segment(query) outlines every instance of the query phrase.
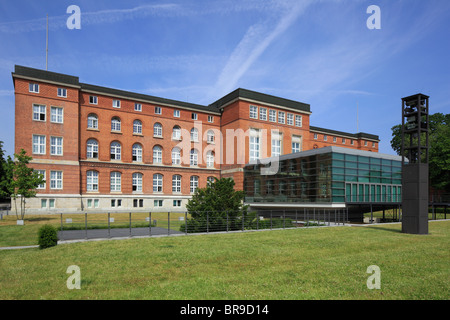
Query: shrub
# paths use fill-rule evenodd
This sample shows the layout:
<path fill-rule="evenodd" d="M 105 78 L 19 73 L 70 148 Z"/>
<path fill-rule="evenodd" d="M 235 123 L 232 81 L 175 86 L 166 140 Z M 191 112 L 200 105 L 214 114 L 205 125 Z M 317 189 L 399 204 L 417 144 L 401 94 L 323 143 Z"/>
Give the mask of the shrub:
<path fill-rule="evenodd" d="M 54 227 L 50 225 L 43 225 L 39 230 L 38 235 L 38 239 L 39 249 L 43 249 L 58 245 L 57 244 L 58 239 L 57 234 L 57 229 Z"/>

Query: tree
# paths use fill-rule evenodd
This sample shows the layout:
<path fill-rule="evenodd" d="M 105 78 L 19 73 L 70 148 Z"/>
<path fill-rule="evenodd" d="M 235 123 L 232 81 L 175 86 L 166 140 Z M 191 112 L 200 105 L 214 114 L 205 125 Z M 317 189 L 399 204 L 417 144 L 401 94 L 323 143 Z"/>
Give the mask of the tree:
<path fill-rule="evenodd" d="M 436 189 L 450 192 L 450 114 L 435 113 L 429 116 L 429 172 L 430 186 Z M 399 155 L 401 155 L 401 125 L 392 126 L 392 136 L 391 145 L 394 151 Z"/>
<path fill-rule="evenodd" d="M 4 157 L 3 142 L 4 141 L 0 141 L 0 199 L 9 198 L 9 196 L 7 194 L 6 189 L 3 185 L 3 182 L 7 179 L 6 172 L 6 168 L 7 162 Z"/>
<path fill-rule="evenodd" d="M 183 232 L 185 227 L 187 227 L 188 232 L 198 232 L 210 230 L 218 231 L 231 230 L 236 230 L 242 228 L 243 219 L 248 215 L 247 210 L 248 206 L 243 205 L 244 195 L 244 191 L 234 191 L 235 182 L 230 178 L 225 178 L 219 179 L 215 178 L 214 182 L 209 182 L 206 188 L 198 188 L 186 206 L 191 218 L 186 221 L 186 225 L 181 227 Z"/>
<path fill-rule="evenodd" d="M 19 220 L 19 214 L 22 221 L 25 215 L 26 203 L 26 198 L 35 197 L 36 193 L 36 189 L 39 185 L 44 183 L 43 175 L 33 169 L 28 167 L 29 162 L 32 160 L 32 157 L 26 155 L 26 151 L 22 149 L 19 154 L 14 154 L 15 162 L 9 155 L 4 167 L 4 180 L 1 182 L 2 186 L 1 191 L 4 196 L 10 197 L 14 200 L 16 216 Z M 17 200 L 19 200 L 20 212 L 18 211 L 18 207 Z"/>

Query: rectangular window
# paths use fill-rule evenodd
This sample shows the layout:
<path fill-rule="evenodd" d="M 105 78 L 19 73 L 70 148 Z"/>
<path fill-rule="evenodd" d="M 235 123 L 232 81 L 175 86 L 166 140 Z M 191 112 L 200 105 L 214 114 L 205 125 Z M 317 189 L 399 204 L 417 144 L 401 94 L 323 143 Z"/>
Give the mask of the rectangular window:
<path fill-rule="evenodd" d="M 87 206 L 88 208 L 92 208 L 92 204 L 93 200 L 92 202 L 93 199 L 87 199 Z"/>
<path fill-rule="evenodd" d="M 178 175 L 174 175 L 172 181 L 172 192 L 176 193 L 180 193 L 181 191 L 181 176 Z"/>
<path fill-rule="evenodd" d="M 300 152 L 301 150 L 301 137 L 299 136 L 293 136 L 292 139 L 292 153 Z"/>
<path fill-rule="evenodd" d="M 285 112 L 279 111 L 278 114 L 278 123 L 283 124 L 285 123 Z"/>
<path fill-rule="evenodd" d="M 44 135 L 33 135 L 33 141 L 32 139 L 33 145 L 33 154 L 45 154 L 46 152 L 46 140 Z"/>
<path fill-rule="evenodd" d="M 50 154 L 53 155 L 63 155 L 63 138 L 61 137 L 53 137 L 53 135 L 50 139 Z"/>
<path fill-rule="evenodd" d="M 260 107 L 260 111 L 259 116 L 260 120 L 266 121 L 267 119 L 267 109 L 262 107 Z"/>
<path fill-rule="evenodd" d="M 213 123 L 214 121 L 214 117 L 212 116 L 208 116 L 208 122 Z"/>
<path fill-rule="evenodd" d="M 282 135 L 278 133 L 274 132 L 272 132 L 272 144 L 271 155 L 272 157 L 276 156 L 280 156 L 282 151 L 281 148 Z"/>
<path fill-rule="evenodd" d="M 119 100 L 113 100 L 113 102 L 112 106 L 115 108 L 120 108 L 121 106 L 121 101 Z"/>
<path fill-rule="evenodd" d="M 50 121 L 54 123 L 63 123 L 63 108 L 59 107 L 51 107 L 51 119 Z"/>
<path fill-rule="evenodd" d="M 336 143 L 337 142 L 337 138 L 335 137 L 333 137 L 333 142 Z"/>
<path fill-rule="evenodd" d="M 57 91 L 57 96 L 60 97 L 67 97 L 67 90 L 64 88 L 58 88 Z"/>
<path fill-rule="evenodd" d="M 49 208 L 51 209 L 55 208 L 55 199 L 49 199 Z"/>
<path fill-rule="evenodd" d="M 29 92 L 38 93 L 39 93 L 39 84 L 33 83 L 29 83 Z"/>
<path fill-rule="evenodd" d="M 327 141 L 327 135 L 324 135 L 323 138 L 324 141 Z"/>
<path fill-rule="evenodd" d="M 250 105 L 250 116 L 248 116 L 252 119 L 258 119 L 258 107 L 256 106 Z"/>
<path fill-rule="evenodd" d="M 94 104 L 97 105 L 98 103 L 98 97 L 96 96 L 89 96 L 89 102 L 90 104 Z"/>
<path fill-rule="evenodd" d="M 269 121 L 272 122 L 276 122 L 276 111 L 274 110 L 269 110 Z"/>
<path fill-rule="evenodd" d="M 138 103 L 135 103 L 134 110 L 137 111 L 141 112 L 142 110 L 142 104 Z"/>
<path fill-rule="evenodd" d="M 47 208 L 47 199 L 41 199 L 41 208 Z"/>
<path fill-rule="evenodd" d="M 38 121 L 46 121 L 46 106 L 44 105 L 39 105 L 35 104 L 34 106 L 33 104 L 33 120 Z"/>
<path fill-rule="evenodd" d="M 110 177 L 110 188 L 111 192 L 120 192 L 121 190 L 121 173 L 119 172 L 111 172 Z"/>
<path fill-rule="evenodd" d="M 317 140 L 318 138 L 318 134 L 316 133 L 314 133 L 314 139 Z"/>
<path fill-rule="evenodd" d="M 51 171 L 50 182 L 50 188 L 53 189 L 62 189 L 63 181 L 62 179 L 63 173 L 62 171 Z"/>
<path fill-rule="evenodd" d="M 249 157 L 250 155 L 250 160 L 258 160 L 260 157 L 260 143 L 259 130 L 255 129 L 251 129 L 250 132 L 250 152 Z"/>
<path fill-rule="evenodd" d="M 154 200 L 154 207 L 163 207 L 163 200 Z"/>
<path fill-rule="evenodd" d="M 302 127 L 302 116 L 300 115 L 295 115 L 295 126 L 300 127 Z"/>
<path fill-rule="evenodd" d="M 346 143 L 346 139 L 344 138 L 342 138 L 342 144 L 345 144 Z"/>
<path fill-rule="evenodd" d="M 35 170 L 40 174 L 41 174 L 43 179 L 45 180 L 46 178 L 46 171 L 44 170 Z M 38 185 L 37 189 L 45 189 L 46 185 L 45 182 L 42 184 Z"/>
<path fill-rule="evenodd" d="M 180 200 L 173 200 L 173 207 L 181 207 L 181 205 L 182 201 Z"/>
<path fill-rule="evenodd" d="M 179 118 L 180 116 L 180 110 L 174 110 L 174 117 L 175 117 Z"/>
<path fill-rule="evenodd" d="M 192 121 L 193 120 L 197 120 L 198 116 L 197 117 L 197 113 L 192 113 L 191 116 Z"/>
<path fill-rule="evenodd" d="M 287 113 L 287 124 L 290 125 L 294 125 L 294 115 L 290 113 Z"/>
<path fill-rule="evenodd" d="M 162 110 L 161 107 L 159 107 L 155 106 L 155 114 L 162 114 Z"/>

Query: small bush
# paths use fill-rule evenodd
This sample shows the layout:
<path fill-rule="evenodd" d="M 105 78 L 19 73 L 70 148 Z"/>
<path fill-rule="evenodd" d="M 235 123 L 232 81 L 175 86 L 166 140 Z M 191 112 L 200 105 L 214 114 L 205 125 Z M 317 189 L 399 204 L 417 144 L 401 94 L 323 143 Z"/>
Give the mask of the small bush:
<path fill-rule="evenodd" d="M 58 245 L 57 244 L 58 239 L 57 234 L 57 229 L 54 227 L 50 225 L 45 225 L 39 229 L 38 235 L 38 239 L 39 249 L 43 249 Z"/>

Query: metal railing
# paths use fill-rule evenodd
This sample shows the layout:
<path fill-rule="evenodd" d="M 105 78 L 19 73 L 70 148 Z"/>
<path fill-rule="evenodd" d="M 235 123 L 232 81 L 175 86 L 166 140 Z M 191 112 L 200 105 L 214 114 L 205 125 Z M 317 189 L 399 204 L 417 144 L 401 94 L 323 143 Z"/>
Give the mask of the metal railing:
<path fill-rule="evenodd" d="M 333 209 L 319 210 L 313 209 L 294 211 L 266 211 L 255 213 L 237 214 L 230 212 L 197 212 L 190 214 L 186 212 L 169 212 L 163 213 L 159 212 L 97 213 L 90 213 L 86 212 L 76 214 L 60 213 L 59 240 L 73 240 L 103 238 L 186 235 L 197 233 L 230 232 L 238 232 L 296 228 L 318 226 L 327 226 L 344 225 L 348 220 L 348 212 L 344 209 L 337 210 Z"/>

